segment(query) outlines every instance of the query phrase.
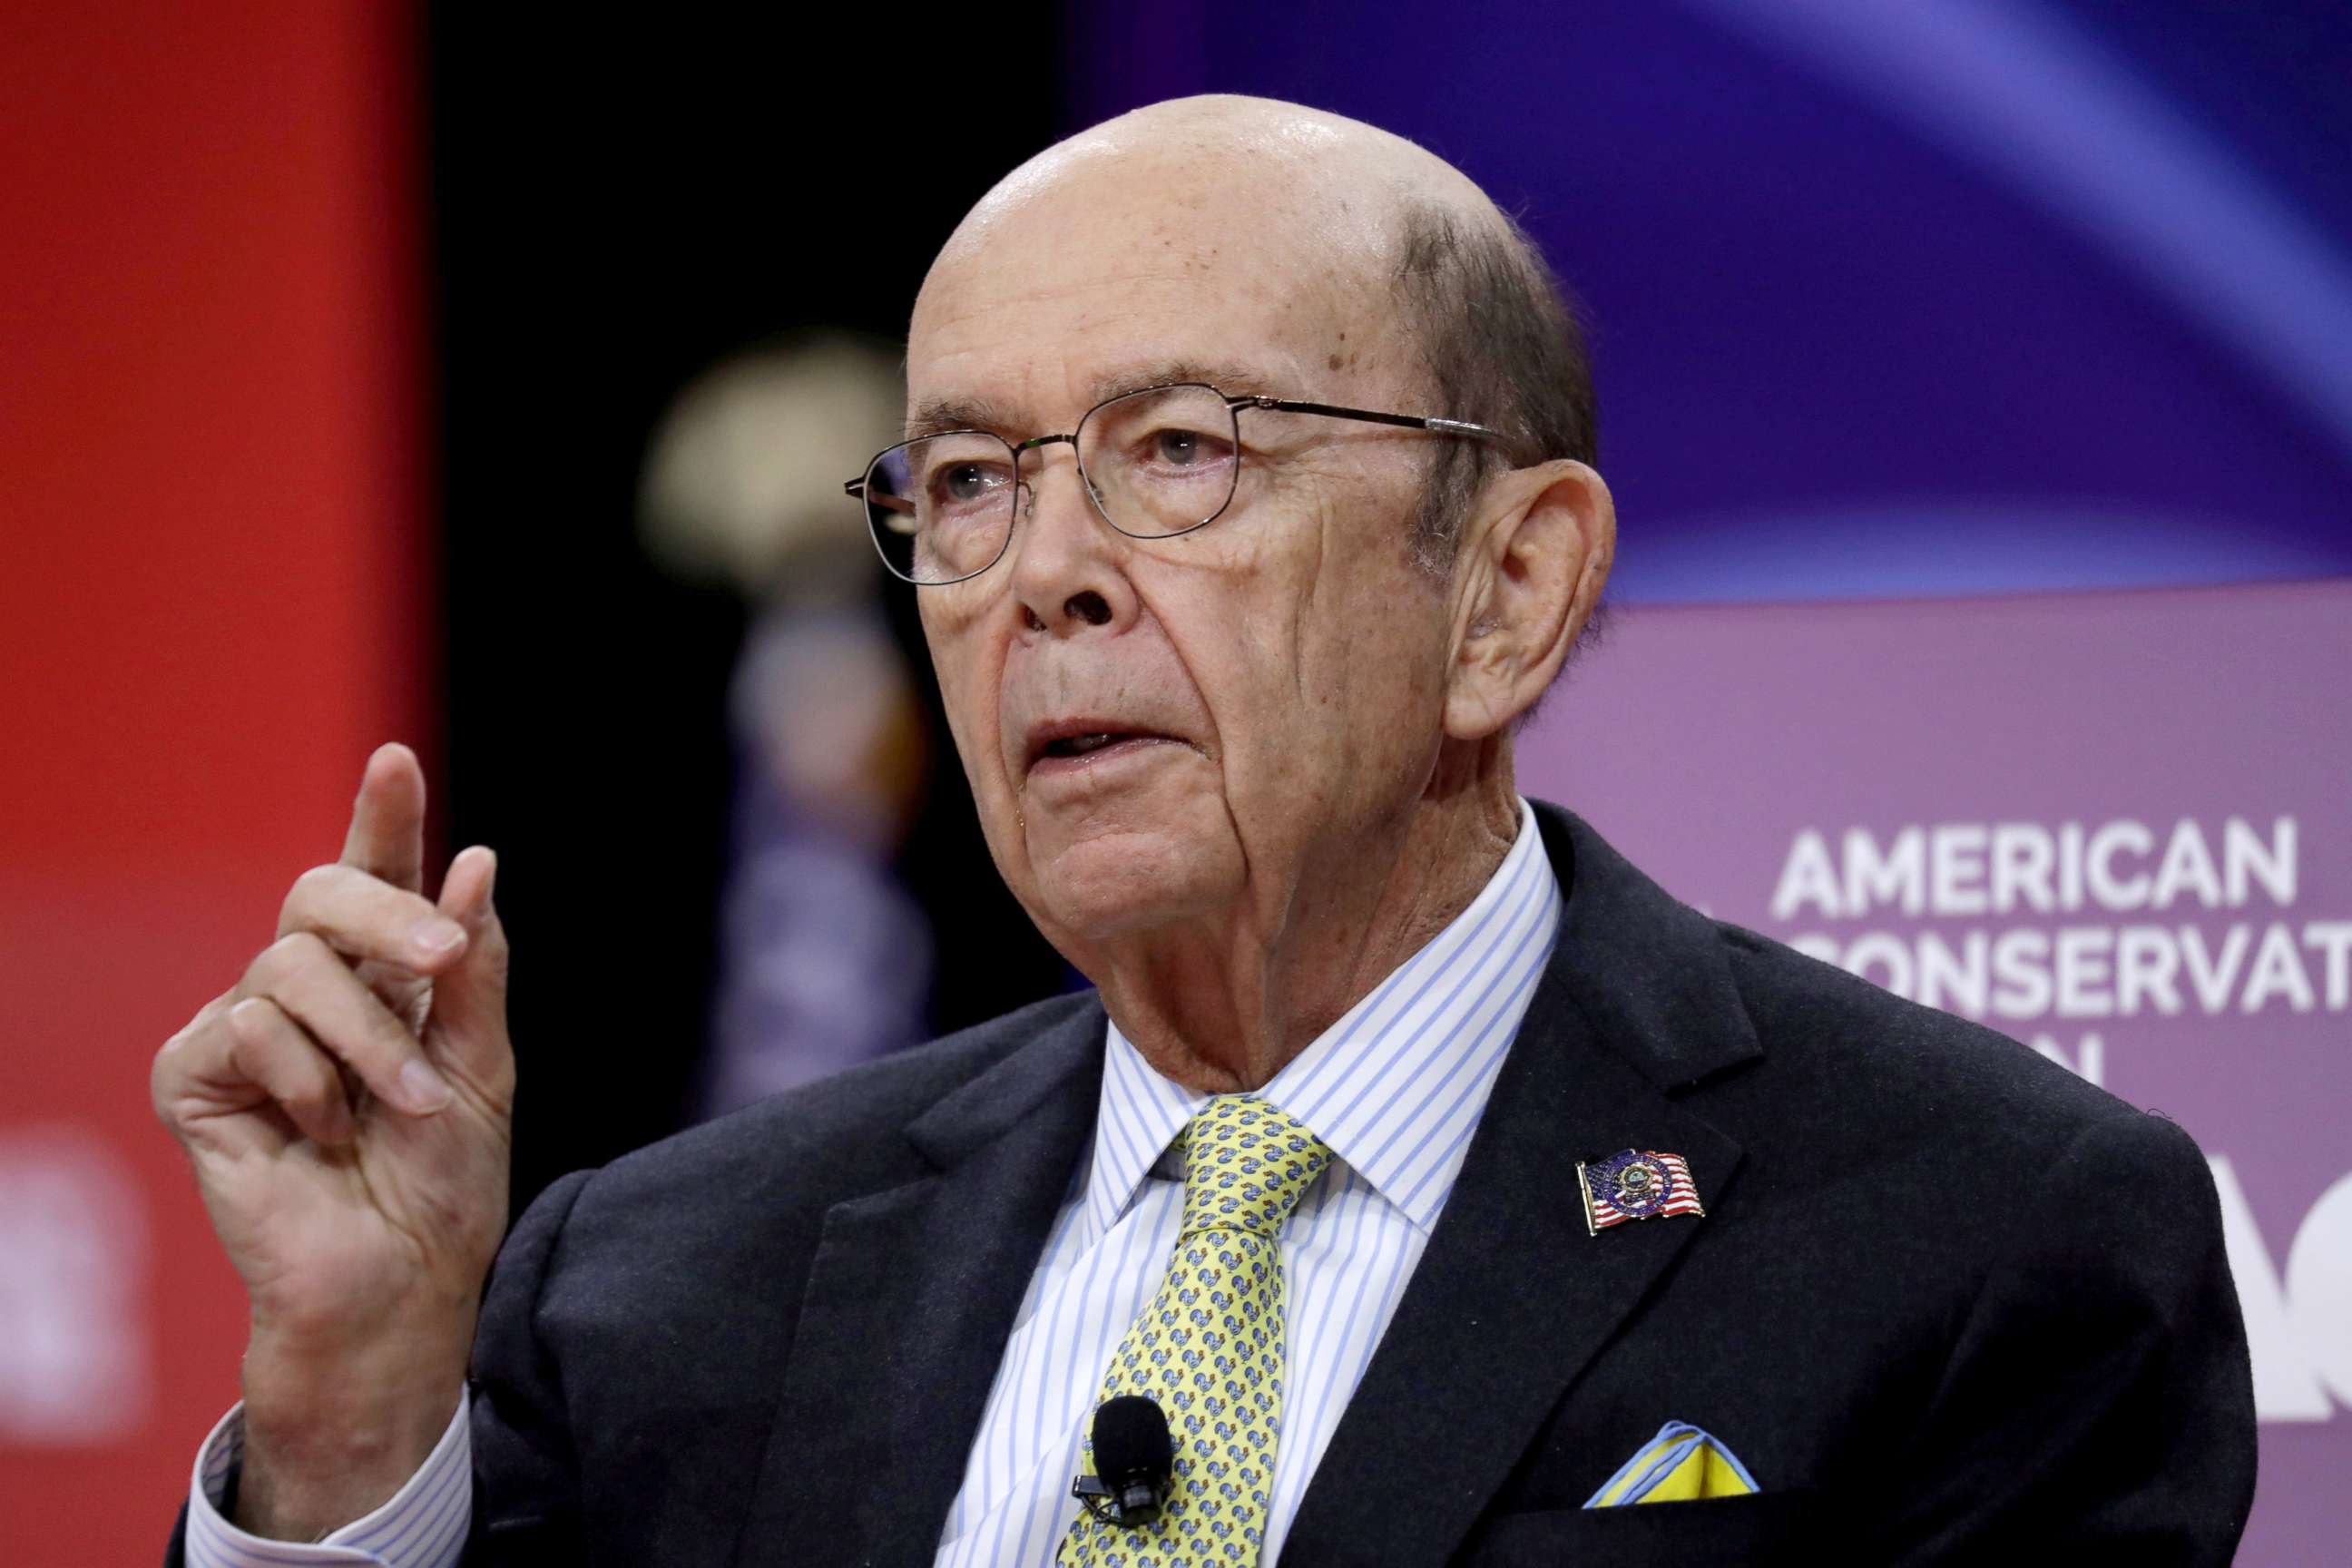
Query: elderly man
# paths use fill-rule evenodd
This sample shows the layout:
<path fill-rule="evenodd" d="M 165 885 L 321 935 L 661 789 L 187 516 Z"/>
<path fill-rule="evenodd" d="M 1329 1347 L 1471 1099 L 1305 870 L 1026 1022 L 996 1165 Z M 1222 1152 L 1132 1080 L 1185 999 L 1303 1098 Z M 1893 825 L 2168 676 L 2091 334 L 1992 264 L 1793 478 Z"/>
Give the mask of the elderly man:
<path fill-rule="evenodd" d="M 1369 127 L 1284 104 L 1216 98 L 1155 106 L 1057 145 L 1003 180 L 948 241 L 915 305 L 908 437 L 851 484 L 891 570 L 911 583 L 988 844 L 1025 910 L 1095 986 L 770 1102 L 550 1188 L 499 1250 L 512 1075 L 489 852 L 467 849 L 431 903 L 420 893 L 422 778 L 398 747 L 371 760 L 342 858 L 295 884 L 272 946 L 158 1055 L 153 1085 L 253 1300 L 243 1400 L 201 1456 L 184 1538 L 192 1563 L 1325 1563 L 2054 1558 L 2224 1563 L 2246 1515 L 2254 1460 L 2249 1368 L 2210 1180 L 2191 1142 L 1994 1035 L 1918 1008 L 1674 902 L 1570 815 L 1517 795 L 1511 742 L 1595 610 L 1614 544 L 1581 349 L 1539 259 L 1477 188 L 1426 153 Z M 1171 1456 L 1112 1456 L 1111 1399 L 1173 1429 Z"/>

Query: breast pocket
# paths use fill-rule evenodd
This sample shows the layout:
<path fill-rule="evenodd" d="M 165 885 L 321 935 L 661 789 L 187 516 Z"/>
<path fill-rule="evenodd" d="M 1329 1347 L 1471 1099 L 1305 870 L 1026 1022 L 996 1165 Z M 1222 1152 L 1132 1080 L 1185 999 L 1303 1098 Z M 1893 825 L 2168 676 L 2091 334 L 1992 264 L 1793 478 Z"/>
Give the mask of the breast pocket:
<path fill-rule="evenodd" d="M 1569 1563 L 1612 1564 L 1643 1560 L 1662 1568 L 1671 1564 L 1764 1564 L 1818 1559 L 1809 1523 L 1818 1500 L 1813 1492 L 1801 1489 L 1754 1493 L 1735 1497 L 1594 1509 L 1552 1510 L 1499 1515 L 1488 1520 L 1454 1561 L 1463 1568 L 1515 1568 Z"/>

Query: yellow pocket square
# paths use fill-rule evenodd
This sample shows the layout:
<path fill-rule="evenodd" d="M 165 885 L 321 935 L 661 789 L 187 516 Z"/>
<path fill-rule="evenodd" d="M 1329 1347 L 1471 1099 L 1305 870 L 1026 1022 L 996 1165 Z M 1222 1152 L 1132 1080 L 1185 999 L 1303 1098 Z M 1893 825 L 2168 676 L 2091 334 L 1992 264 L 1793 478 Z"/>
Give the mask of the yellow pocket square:
<path fill-rule="evenodd" d="M 1760 1490 L 1753 1477 L 1727 1447 L 1704 1430 L 1682 1422 L 1669 1422 L 1583 1505 L 1591 1508 L 1738 1496 Z"/>

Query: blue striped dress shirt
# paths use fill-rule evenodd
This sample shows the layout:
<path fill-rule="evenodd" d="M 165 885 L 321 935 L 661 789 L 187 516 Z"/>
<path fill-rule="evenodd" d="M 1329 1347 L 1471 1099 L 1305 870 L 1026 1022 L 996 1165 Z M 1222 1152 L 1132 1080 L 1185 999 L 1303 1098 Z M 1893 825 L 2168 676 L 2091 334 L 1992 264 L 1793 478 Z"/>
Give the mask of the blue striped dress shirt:
<path fill-rule="evenodd" d="M 1472 904 L 1256 1092 L 1314 1129 L 1336 1155 L 1283 1229 L 1287 1384 L 1261 1568 L 1275 1564 L 1299 1502 L 1442 1213 L 1489 1091 L 1556 940 L 1563 902 L 1531 809 L 1521 801 L 1519 834 L 1503 863 Z M 1182 1173 L 1169 1145 L 1207 1098 L 1159 1076 L 1112 1023 L 1094 1139 L 1054 1225 L 1011 1334 L 937 1552 L 934 1568 L 1048 1568 L 1076 1507 L 1069 1493 L 1083 1429 L 1111 1354 L 1165 1274 L 1181 1219 Z M 311 1547 L 259 1541 L 228 1525 L 216 1511 L 221 1482 L 242 1433 L 233 1411 L 200 1454 L 187 1533 L 192 1568 L 285 1568 L 295 1564 L 362 1563 L 394 1568 L 452 1568 L 471 1493 L 464 1405 L 420 1474 L 374 1513 Z"/>
<path fill-rule="evenodd" d="M 358 1521 L 332 1531 L 318 1543 L 287 1542 L 258 1538 L 232 1525 L 219 1511 L 228 1472 L 242 1452 L 244 1436 L 241 1404 L 222 1419 L 199 1452 L 188 1513 L 184 1552 L 188 1568 L 305 1568 L 313 1564 L 369 1564 L 397 1568 L 450 1568 L 459 1558 L 470 1523 L 471 1461 L 468 1402 L 462 1393 L 457 1415 L 418 1471 L 391 1500 Z"/>
<path fill-rule="evenodd" d="M 1501 867 L 1468 908 L 1256 1092 L 1315 1131 L 1337 1156 L 1295 1209 L 1282 1233 L 1287 1373 L 1261 1568 L 1275 1564 L 1300 1500 L 1420 1259 L 1558 933 L 1562 900 L 1530 808 L 1521 802 L 1519 834 Z M 1183 1181 L 1168 1147 L 1207 1099 L 1160 1076 L 1112 1024 L 1094 1142 L 1055 1225 L 1008 1342 L 935 1562 L 935 1568 L 1046 1568 L 1077 1508 L 1070 1494 L 1083 1429 L 1115 1349 L 1164 1277 L 1180 1229 Z"/>

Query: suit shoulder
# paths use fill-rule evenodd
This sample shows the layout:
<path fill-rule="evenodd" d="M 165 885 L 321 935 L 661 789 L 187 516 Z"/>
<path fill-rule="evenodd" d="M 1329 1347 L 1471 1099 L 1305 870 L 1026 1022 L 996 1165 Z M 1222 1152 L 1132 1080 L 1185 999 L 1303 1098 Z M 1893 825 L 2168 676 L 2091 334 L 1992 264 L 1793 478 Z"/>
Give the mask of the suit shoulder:
<path fill-rule="evenodd" d="M 785 1091 L 636 1150 L 596 1173 L 583 1204 L 636 1203 L 670 1194 L 724 1191 L 735 1196 L 772 1185 L 807 1195 L 856 1192 L 912 1176 L 911 1152 L 899 1132 L 927 1109 L 1031 1041 L 1095 1005 L 1090 992 L 1045 999 L 940 1038 Z"/>
<path fill-rule="evenodd" d="M 1766 1060 L 1783 1073 L 1865 1098 L 1899 1119 L 1906 1110 L 1997 1142 L 2021 1140 L 2045 1147 L 2052 1139 L 2068 1141 L 2091 1124 L 2123 1115 L 2148 1121 L 2126 1102 L 2011 1037 L 1981 1024 L 1904 998 L 1854 974 L 1744 928 L 1719 921 L 1714 923 Z"/>
<path fill-rule="evenodd" d="M 1868 982 L 1748 930 L 1717 927 L 1763 1056 L 1708 1095 L 1706 1111 L 1747 1147 L 1751 1195 L 1782 1199 L 1808 1215 L 1850 1204 L 1883 1233 L 1936 1237 L 1934 1247 L 1906 1252 L 1914 1269 L 1946 1279 L 1948 1301 L 1963 1301 L 2000 1258 L 2053 1258 L 2069 1279 L 2130 1283 L 2147 1270 L 2111 1268 L 2116 1236 L 2148 1237 L 2169 1226 L 2171 1240 L 2140 1247 L 2151 1268 L 2194 1272 L 2221 1234 L 2213 1179 L 2197 1143 L 2172 1120 L 2137 1109 L 2016 1040 L 1984 1026 L 1895 995 Z"/>

